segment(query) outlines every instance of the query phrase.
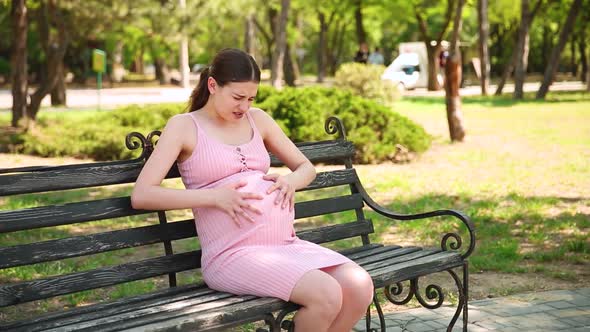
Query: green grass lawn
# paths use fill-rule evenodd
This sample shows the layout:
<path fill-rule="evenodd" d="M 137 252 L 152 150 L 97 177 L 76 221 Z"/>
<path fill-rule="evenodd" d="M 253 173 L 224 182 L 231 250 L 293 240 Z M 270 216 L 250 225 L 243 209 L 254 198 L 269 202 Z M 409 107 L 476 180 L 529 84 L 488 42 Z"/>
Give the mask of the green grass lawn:
<path fill-rule="evenodd" d="M 575 282 L 589 278 L 590 248 L 589 238 L 590 220 L 590 95 L 586 93 L 549 94 L 548 100 L 515 102 L 505 97 L 479 97 L 463 98 L 463 112 L 467 136 L 464 143 L 450 143 L 443 98 L 407 98 L 397 103 L 395 109 L 423 126 L 435 139 L 431 149 L 408 164 L 361 165 L 357 169 L 367 190 L 379 202 L 400 213 L 414 213 L 446 208 L 462 210 L 471 216 L 477 228 L 477 248 L 470 260 L 472 272 L 489 271 L 508 273 L 537 273 L 546 277 Z M 439 245 L 442 234 L 461 228 L 449 218 L 392 223 L 371 213 L 377 232 L 372 239 L 391 243 Z M 161 252 L 161 246 L 152 246 L 132 253 L 125 251 L 98 255 L 92 259 L 81 258 L 0 271 L 0 282 L 13 281 L 93 267 L 102 264 L 117 264 L 129 259 L 129 255 L 148 256 Z M 140 226 L 158 221 L 155 215 L 148 218 L 135 217 L 112 221 L 63 226 L 56 228 L 0 235 L 0 244 L 7 245 L 109 230 L 121 227 Z M 49 194 L 31 195 L 0 199 L 0 209 L 11 209 L 103 197 L 129 195 L 130 186 L 119 186 L 114 191 L 92 189 L 71 191 L 62 196 Z M 102 298 L 115 298 L 161 287 L 166 281 L 162 280 L 141 281 L 115 287 L 110 291 L 92 291 L 62 297 L 59 301 L 51 301 L 28 308 L 29 312 L 93 302 Z M 305 221 L 320 224 L 344 218 L 348 221 L 354 216 L 346 213 L 336 216 Z M 68 112 L 45 112 L 48 117 L 83 116 L 92 112 Z M 177 243 L 177 251 L 191 250 L 197 246 L 194 240 Z M 194 282 L 200 278 L 192 274 L 183 274 L 181 283 Z M 9 316 L 16 314 L 18 310 L 2 309 L 0 313 Z M 332 247 L 343 248 L 350 246 L 350 242 L 337 242 Z M 299 201 L 315 197 L 312 193 L 300 194 Z M 187 217 L 187 211 L 176 214 L 175 220 Z M 0 122 L 9 122 L 5 114 L 0 114 Z M 181 186 L 177 180 L 171 186 Z"/>

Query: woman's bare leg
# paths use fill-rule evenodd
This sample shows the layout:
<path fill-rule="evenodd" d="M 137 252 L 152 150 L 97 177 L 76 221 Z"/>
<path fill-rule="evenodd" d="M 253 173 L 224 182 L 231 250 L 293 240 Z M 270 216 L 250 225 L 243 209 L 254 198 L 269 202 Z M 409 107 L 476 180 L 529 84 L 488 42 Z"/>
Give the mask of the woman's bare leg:
<path fill-rule="evenodd" d="M 372 301 L 374 292 L 372 280 L 368 273 L 362 268 L 353 262 L 332 267 L 330 267 L 322 270 L 332 276 L 339 283 L 342 290 L 342 305 L 340 311 L 327 331 L 334 332 L 350 331 L 365 314 L 368 307 Z"/>
<path fill-rule="evenodd" d="M 298 304 L 302 306 L 297 312 L 294 318 L 295 332 L 307 332 L 312 331 L 323 332 L 327 331 L 330 326 L 341 311 L 342 301 L 342 291 L 338 281 L 328 274 L 319 270 L 313 270 L 306 273 L 297 283 L 291 293 L 290 301 Z"/>

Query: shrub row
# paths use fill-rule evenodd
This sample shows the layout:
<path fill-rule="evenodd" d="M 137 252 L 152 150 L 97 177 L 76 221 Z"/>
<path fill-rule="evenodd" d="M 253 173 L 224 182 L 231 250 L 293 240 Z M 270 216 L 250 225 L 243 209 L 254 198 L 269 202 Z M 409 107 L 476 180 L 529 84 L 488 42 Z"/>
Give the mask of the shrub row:
<path fill-rule="evenodd" d="M 296 142 L 327 139 L 327 135 L 324 130 L 324 121 L 328 116 L 335 115 L 341 117 L 349 134 L 349 139 L 355 142 L 358 151 L 357 162 L 374 163 L 393 158 L 397 144 L 401 144 L 414 152 L 424 152 L 429 146 L 430 138 L 423 128 L 388 108 L 373 101 L 356 96 L 352 92 L 335 88 L 312 87 L 298 88 L 288 88 L 278 91 L 266 86 L 261 85 L 255 106 L 263 109 L 271 114 L 290 138 Z M 110 111 L 95 113 L 89 116 L 79 116 L 71 117 L 65 112 L 61 116 L 41 118 L 33 134 L 27 134 L 22 137 L 21 152 L 43 156 L 70 156 L 103 160 L 127 159 L 137 155 L 135 151 L 129 151 L 125 146 L 123 137 L 130 132 L 135 131 L 145 134 L 163 128 L 168 118 L 174 115 L 185 111 L 186 104 L 160 104 L 145 106 L 129 106 Z"/>

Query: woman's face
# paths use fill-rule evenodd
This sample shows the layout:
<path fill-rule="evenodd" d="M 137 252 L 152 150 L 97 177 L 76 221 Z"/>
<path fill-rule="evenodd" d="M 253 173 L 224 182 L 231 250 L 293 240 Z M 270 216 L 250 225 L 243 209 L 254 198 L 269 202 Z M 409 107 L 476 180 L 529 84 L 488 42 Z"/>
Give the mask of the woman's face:
<path fill-rule="evenodd" d="M 250 81 L 251 82 L 231 82 L 221 87 L 216 83 L 214 79 L 210 77 L 208 83 L 214 106 L 218 116 L 228 121 L 233 121 L 240 120 L 250 108 L 253 101 L 257 93 L 258 83 Z"/>

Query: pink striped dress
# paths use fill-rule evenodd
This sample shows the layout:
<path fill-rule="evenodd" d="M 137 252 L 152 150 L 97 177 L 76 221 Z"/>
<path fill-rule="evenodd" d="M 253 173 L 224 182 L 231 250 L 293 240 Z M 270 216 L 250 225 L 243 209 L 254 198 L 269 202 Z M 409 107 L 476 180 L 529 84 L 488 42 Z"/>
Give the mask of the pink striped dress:
<path fill-rule="evenodd" d="M 237 226 L 230 216 L 220 209 L 212 208 L 194 208 L 193 211 L 202 250 L 202 272 L 204 280 L 210 288 L 240 295 L 249 294 L 264 297 L 268 296 L 289 300 L 292 289 L 300 278 L 308 271 L 342 264 L 352 261 L 340 254 L 315 244 L 299 239 L 296 235 L 293 227 L 294 213 L 274 203 L 277 193 L 266 194 L 266 190 L 275 182 L 262 179 L 270 168 L 270 159 L 262 138 L 248 111 L 246 115 L 253 132 L 251 140 L 244 144 L 237 146 L 225 144 L 208 135 L 191 113 L 187 114 L 196 125 L 198 138 L 197 145 L 189 158 L 177 165 L 186 189 L 212 188 L 246 179 L 247 185 L 238 190 L 259 193 L 265 198 L 261 200 L 250 200 L 251 204 L 262 210 L 262 214 L 250 213 L 255 222 L 240 219 L 241 227 Z"/>

